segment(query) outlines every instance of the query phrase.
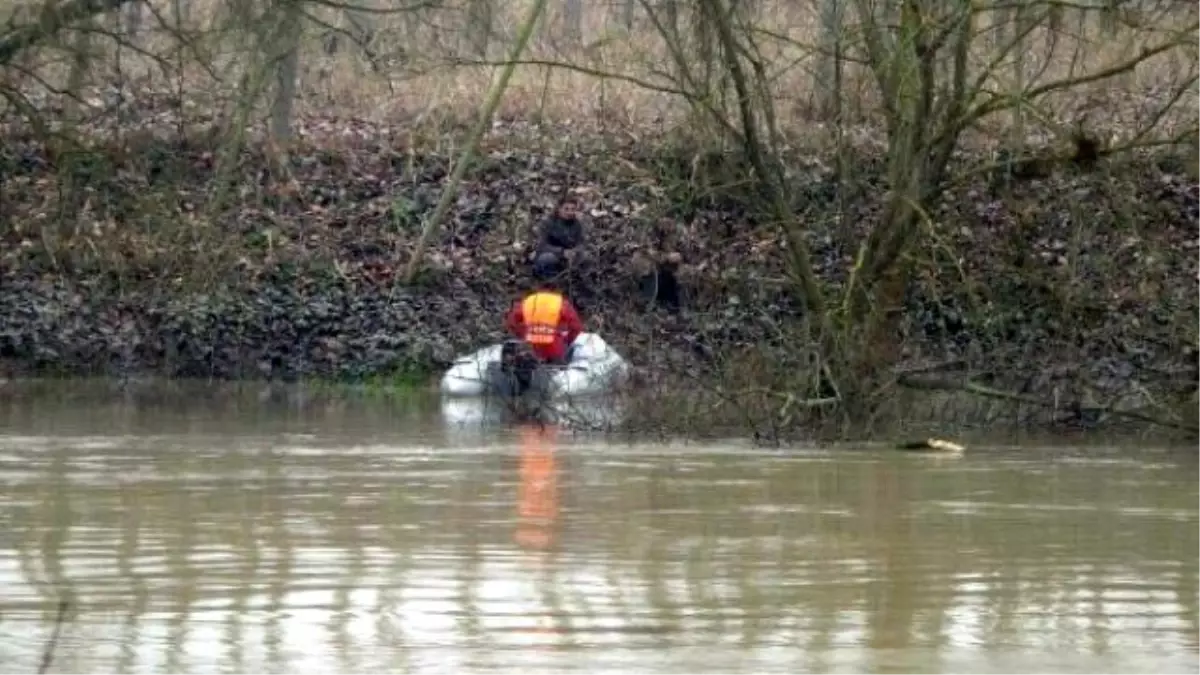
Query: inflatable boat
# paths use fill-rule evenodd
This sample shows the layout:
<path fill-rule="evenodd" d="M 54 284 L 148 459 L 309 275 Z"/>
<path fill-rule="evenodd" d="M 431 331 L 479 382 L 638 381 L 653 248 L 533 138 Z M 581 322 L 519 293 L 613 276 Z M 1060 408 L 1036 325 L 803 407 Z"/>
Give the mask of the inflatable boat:
<path fill-rule="evenodd" d="M 484 397 L 442 397 L 441 402 L 441 418 L 446 438 L 458 444 L 481 443 L 494 438 L 498 431 L 516 423 L 529 422 L 515 413 L 513 407 L 502 400 Z M 548 401 L 537 421 L 582 432 L 605 432 L 618 427 L 624 418 L 624 405 L 616 398 L 591 397 L 574 400 L 558 399 Z"/>
<path fill-rule="evenodd" d="M 588 396 L 604 393 L 611 390 L 629 370 L 626 361 L 599 336 L 592 333 L 581 333 L 571 346 L 567 365 L 538 365 L 531 382 L 526 382 L 520 387 L 515 387 L 512 373 L 502 365 L 506 344 L 495 344 L 458 358 L 441 379 L 440 388 L 443 395 L 455 397 L 500 396 L 520 395 L 527 389 L 533 389 L 540 395 L 550 398 Z"/>

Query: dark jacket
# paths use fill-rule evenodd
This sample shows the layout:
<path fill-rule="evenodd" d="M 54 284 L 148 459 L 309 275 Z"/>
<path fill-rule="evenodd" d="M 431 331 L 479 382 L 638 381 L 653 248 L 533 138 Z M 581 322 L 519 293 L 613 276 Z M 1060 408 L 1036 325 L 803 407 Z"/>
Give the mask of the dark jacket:
<path fill-rule="evenodd" d="M 565 250 L 577 248 L 584 243 L 584 234 L 582 224 L 579 219 L 564 220 L 556 216 L 552 216 L 543 223 L 541 240 L 538 246 L 538 252 L 550 252 L 560 254 Z"/>

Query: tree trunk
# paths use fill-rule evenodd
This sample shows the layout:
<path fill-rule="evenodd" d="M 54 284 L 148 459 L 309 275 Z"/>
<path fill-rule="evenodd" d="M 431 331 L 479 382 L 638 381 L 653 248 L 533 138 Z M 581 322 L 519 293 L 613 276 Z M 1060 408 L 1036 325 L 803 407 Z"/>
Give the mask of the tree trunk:
<path fill-rule="evenodd" d="M 712 33 L 719 44 L 724 64 L 736 93 L 742 134 L 743 148 L 767 200 L 770 210 L 783 231 L 789 249 L 789 269 L 795 280 L 795 292 L 817 326 L 824 359 L 831 367 L 836 385 L 840 386 L 843 381 L 843 356 L 830 322 L 823 291 L 812 264 L 812 257 L 801 226 L 789 207 L 780 181 L 782 176 L 776 165 L 778 160 L 774 155 L 768 157 L 766 149 L 760 139 L 759 122 L 753 108 L 750 89 L 741 61 L 741 53 L 734 34 L 731 17 L 719 0 L 701 0 L 704 15 L 712 22 Z M 771 101 L 763 100 L 760 105 L 769 106 Z"/>
<path fill-rule="evenodd" d="M 842 61 L 842 36 L 844 24 L 844 7 L 843 0 L 821 0 L 820 13 L 820 50 L 818 56 L 817 98 L 816 107 L 824 119 L 835 119 L 840 111 L 840 101 L 842 93 L 840 88 Z"/>
<path fill-rule="evenodd" d="M 302 8 L 300 0 L 280 0 L 277 6 L 280 13 L 279 22 L 270 50 L 274 55 L 274 96 L 271 103 L 270 122 L 270 133 L 277 147 L 283 149 L 291 138 L 294 103 L 296 96 L 299 71 L 299 43 L 302 32 Z"/>

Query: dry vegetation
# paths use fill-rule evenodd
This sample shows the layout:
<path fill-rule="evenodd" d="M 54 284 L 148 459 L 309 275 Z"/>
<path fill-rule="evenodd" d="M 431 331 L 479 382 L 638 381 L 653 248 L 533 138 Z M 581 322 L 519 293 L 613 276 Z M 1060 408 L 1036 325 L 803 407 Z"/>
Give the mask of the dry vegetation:
<path fill-rule="evenodd" d="M 1079 123 L 1105 135 L 1105 143 L 1127 142 L 1150 126 L 1158 138 L 1174 138 L 1195 128 L 1196 7 L 1189 3 L 1157 0 L 1108 6 L 1089 0 L 999 2 L 975 4 L 968 70 L 985 76 L 981 89 L 990 95 L 1011 96 L 1072 80 L 1084 81 L 1030 102 L 1021 131 L 1038 142 L 1068 136 Z M 305 2 L 299 57 L 299 112 L 353 116 L 439 130 L 448 117 L 458 122 L 472 115 L 505 53 L 530 2 L 493 3 L 477 0 L 322 2 Z M 615 132 L 661 131 L 696 119 L 690 99 L 706 92 L 720 98 L 721 68 L 703 64 L 701 54 L 714 49 L 697 30 L 694 3 L 637 1 L 580 4 L 573 22 L 570 2 L 555 0 L 544 16 L 500 107 L 501 118 L 542 119 Z M 68 88 L 76 46 L 89 50 L 85 83 L 136 91 L 177 90 L 228 100 L 247 65 L 262 66 L 265 49 L 244 28 L 267 34 L 280 19 L 252 3 L 207 0 L 174 2 L 132 3 L 92 24 L 74 24 L 94 34 L 86 41 L 78 30 L 63 30 L 52 43 L 60 49 L 28 49 L 4 73 L 10 96 L 20 93 L 38 100 Z M 796 140 L 831 140 L 831 105 L 825 92 L 836 85 L 842 122 L 851 127 L 882 128 L 886 122 L 855 2 L 842 3 L 843 27 L 836 42 L 822 29 L 820 0 L 744 3 L 746 29 L 766 68 L 778 125 Z M 983 121 L 990 138 L 1007 138 L 1014 132 L 1011 114 Z M 18 4 L 13 16 L 28 17 L 42 2 Z M 831 49 L 842 56 L 837 74 L 823 54 Z M 86 103 L 103 107 L 105 98 L 85 97 Z M 1141 60 L 1146 49 L 1160 52 Z M 686 56 L 681 66 L 673 51 Z M 1165 106 L 1175 96 L 1179 105 Z"/>
<path fill-rule="evenodd" d="M 1100 346 L 1144 338 L 1175 361 L 1195 359 L 1194 297 L 1180 300 L 1194 278 L 1194 243 L 1181 224 L 1195 200 L 1198 66 L 1196 5 L 1162 0 L 1101 4 L 1088 0 L 805 0 L 793 3 L 657 0 L 598 3 L 552 0 L 515 67 L 487 138 L 466 135 L 533 2 L 382 0 L 155 0 L 64 0 L 13 4 L 8 31 L 0 31 L 0 93 L 12 161 L 29 164 L 9 183 L 2 237 L 34 255 L 5 258 L 63 271 L 67 252 L 130 278 L 154 278 L 151 294 L 182 295 L 176 280 L 207 273 L 206 290 L 235 276 L 247 283 L 289 285 L 275 269 L 287 263 L 330 278 L 339 300 L 376 313 L 403 292 L 391 273 L 406 261 L 453 286 L 455 306 L 422 300 L 382 323 L 353 319 L 364 336 L 423 321 L 445 344 L 381 345 L 376 337 L 321 338 L 320 355 L 213 355 L 259 339 L 213 337 L 224 311 L 211 303 L 166 327 L 132 315 L 123 289 L 114 330 L 198 331 L 211 373 L 365 374 L 399 358 L 440 366 L 446 344 L 458 350 L 479 340 L 520 277 L 506 256 L 526 239 L 530 210 L 568 182 L 595 196 L 595 261 L 617 275 L 656 216 L 671 215 L 689 233 L 694 315 L 687 319 L 622 319 L 623 308 L 596 307 L 593 320 L 640 359 L 664 351 L 651 333 L 673 335 L 670 352 L 701 352 L 724 387 L 692 410 L 766 409 L 772 425 L 790 426 L 833 401 L 842 420 L 873 420 L 914 361 L 967 361 L 960 387 L 993 399 L 1010 398 L 1000 363 L 1026 359 L 1035 372 L 1056 358 L 1076 365 L 1110 358 Z M 989 335 L 966 346 L 916 348 L 906 338 L 931 322 Z M 450 156 L 480 144 L 485 155 L 454 201 Z M 1168 337 L 1139 318 L 1116 326 L 1112 308 L 1123 301 L 1173 326 Z M 272 288 L 266 303 L 291 316 L 315 302 Z M 90 362 L 163 363 L 175 357 L 139 357 L 131 346 L 118 357 L 89 356 Z M 1059 386 L 1020 375 L 1022 390 L 1059 397 Z M 1035 183 L 997 194 L 996 169 Z M 80 178 L 79 144 L 106 154 Z M 435 243 L 427 257 L 411 246 L 421 220 Z M 597 302 L 619 303 L 621 284 L 602 280 Z M 113 207 L 122 186 L 96 187 L 113 176 L 127 184 L 129 206 Z M 447 232 L 431 206 L 440 191 L 450 212 Z M 1184 157 L 1184 171 L 1153 169 L 1168 155 Z M 466 224 L 485 210 L 492 221 L 478 237 Z M 165 143 L 174 163 L 155 158 L 147 140 Z M 471 321 L 443 326 L 444 312 L 468 312 Z M 728 276 L 749 264 L 757 270 L 750 281 Z M 1142 274 L 1136 281 L 1117 280 L 1130 263 Z M 144 178 L 170 164 L 174 179 Z M 723 302 L 741 296 L 736 321 Z M 54 336 L 61 327 L 42 322 L 35 331 Z"/>

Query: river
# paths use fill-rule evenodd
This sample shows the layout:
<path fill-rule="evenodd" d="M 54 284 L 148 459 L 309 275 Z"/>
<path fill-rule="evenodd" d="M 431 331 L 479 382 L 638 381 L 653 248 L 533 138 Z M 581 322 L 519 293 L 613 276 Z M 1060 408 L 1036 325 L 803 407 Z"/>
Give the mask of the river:
<path fill-rule="evenodd" d="M 16 391 L 11 382 L 0 396 L 0 673 L 34 672 L 42 659 L 60 599 L 70 603 L 52 654 L 51 672 L 645 672 L 1191 672 L 1198 671 L 1198 482 L 1195 450 L 1079 444 L 978 444 L 959 458 L 918 456 L 870 446 L 757 449 L 745 444 L 607 443 L 556 428 L 451 425 L 436 399 L 312 396 L 277 388 L 220 392 L 63 383 Z"/>

